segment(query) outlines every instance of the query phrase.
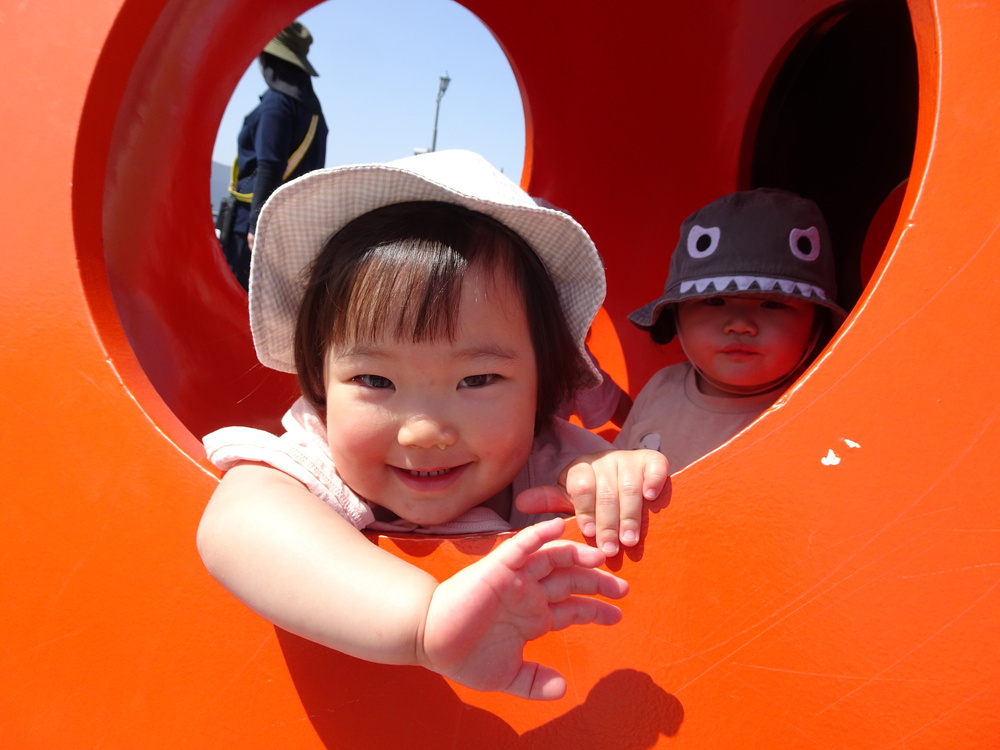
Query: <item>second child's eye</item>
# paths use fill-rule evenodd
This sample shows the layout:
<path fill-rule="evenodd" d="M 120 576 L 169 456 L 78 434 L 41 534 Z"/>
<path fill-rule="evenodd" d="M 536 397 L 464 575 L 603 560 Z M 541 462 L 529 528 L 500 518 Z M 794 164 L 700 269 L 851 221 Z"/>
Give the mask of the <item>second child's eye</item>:
<path fill-rule="evenodd" d="M 479 388 L 491 384 L 500 378 L 500 376 L 496 374 L 480 374 L 463 378 L 459 385 L 460 387 L 473 388 Z"/>
<path fill-rule="evenodd" d="M 789 306 L 778 300 L 766 299 L 762 301 L 761 307 L 765 309 L 773 309 L 775 310 L 787 308 Z"/>
<path fill-rule="evenodd" d="M 386 389 L 394 387 L 392 381 L 382 376 L 366 374 L 362 375 L 354 376 L 353 380 L 371 388 L 378 389 Z"/>
<path fill-rule="evenodd" d="M 725 300 L 721 297 L 710 297 L 712 298 L 707 298 L 702 301 L 704 305 L 716 307 L 725 305 Z"/>

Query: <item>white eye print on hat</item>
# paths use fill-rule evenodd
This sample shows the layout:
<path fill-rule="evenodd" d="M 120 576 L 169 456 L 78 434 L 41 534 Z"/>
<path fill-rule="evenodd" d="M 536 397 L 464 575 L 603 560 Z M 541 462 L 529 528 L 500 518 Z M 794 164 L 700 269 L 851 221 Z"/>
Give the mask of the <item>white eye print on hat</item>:
<path fill-rule="evenodd" d="M 821 245 L 819 231 L 815 225 L 806 229 L 792 229 L 789 236 L 789 246 L 792 253 L 795 257 L 803 261 L 813 261 L 819 258 L 821 250 Z"/>
<path fill-rule="evenodd" d="M 689 255 L 693 258 L 700 259 L 705 258 L 713 254 L 718 247 L 721 233 L 720 227 L 702 227 L 698 225 L 693 225 L 689 232 L 687 240 L 687 250 Z"/>

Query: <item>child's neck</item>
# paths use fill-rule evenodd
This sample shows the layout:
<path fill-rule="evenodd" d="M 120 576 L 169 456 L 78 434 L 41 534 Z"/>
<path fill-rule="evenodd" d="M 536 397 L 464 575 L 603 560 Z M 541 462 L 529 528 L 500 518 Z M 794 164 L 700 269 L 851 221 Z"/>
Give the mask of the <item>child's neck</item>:
<path fill-rule="evenodd" d="M 756 387 L 752 387 L 743 392 L 737 387 L 711 380 L 704 375 L 700 370 L 696 369 L 695 373 L 696 385 L 699 392 L 706 396 L 713 397 L 734 399 L 756 397 L 781 388 L 788 382 L 788 375 L 775 382 Z"/>
<path fill-rule="evenodd" d="M 502 519 L 507 520 L 510 518 L 512 502 L 512 493 L 511 486 L 508 485 L 494 496 L 480 505 L 479 507 L 486 507 L 495 511 Z"/>

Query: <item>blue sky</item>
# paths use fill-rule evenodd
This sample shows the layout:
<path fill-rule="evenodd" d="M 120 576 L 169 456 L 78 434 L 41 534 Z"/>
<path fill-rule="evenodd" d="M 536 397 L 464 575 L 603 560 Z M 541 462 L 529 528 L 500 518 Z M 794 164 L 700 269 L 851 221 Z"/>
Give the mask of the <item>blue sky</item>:
<path fill-rule="evenodd" d="M 507 59 L 487 28 L 470 11 L 450 0 L 328 0 L 299 16 L 315 38 L 308 57 L 321 76 L 312 80 L 330 129 L 327 150 L 327 166 L 393 160 L 430 146 L 440 77 L 446 73 L 452 79 L 441 102 L 436 149 L 461 148 L 477 151 L 516 182 L 520 180 L 524 155 L 524 119 L 520 95 Z M 229 165 L 235 154 L 236 138 L 244 118 L 265 88 L 255 60 L 251 60 L 222 117 L 212 160 Z"/>

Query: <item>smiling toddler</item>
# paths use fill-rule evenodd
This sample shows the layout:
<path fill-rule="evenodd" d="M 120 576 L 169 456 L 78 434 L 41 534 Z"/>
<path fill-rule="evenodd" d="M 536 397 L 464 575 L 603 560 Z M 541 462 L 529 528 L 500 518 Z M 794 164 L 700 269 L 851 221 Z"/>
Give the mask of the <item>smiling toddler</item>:
<path fill-rule="evenodd" d="M 621 616 L 617 607 L 593 595 L 616 599 L 626 594 L 626 582 L 601 569 L 607 554 L 584 544 L 558 540 L 565 523 L 553 513 L 521 512 L 514 500 L 526 489 L 557 485 L 562 468 L 578 455 L 611 448 L 602 438 L 554 417 L 575 391 L 601 382 L 583 342 L 604 294 L 603 266 L 588 233 L 567 214 L 537 205 L 526 193 L 475 153 L 446 150 L 391 162 L 315 171 L 278 189 L 263 208 L 256 233 L 249 292 L 251 328 L 259 360 L 272 369 L 297 373 L 302 395 L 284 416 L 282 436 L 244 427 L 226 427 L 203 438 L 209 460 L 226 472 L 207 506 L 198 531 L 199 552 L 212 575 L 247 606 L 286 630 L 369 662 L 420 665 L 470 687 L 545 700 L 562 696 L 566 681 L 551 668 L 522 660 L 526 641 L 577 623 L 614 624 Z M 524 529 L 486 556 L 442 582 L 369 541 L 362 529 L 388 533 L 483 534 Z M 638 506 L 623 500 L 622 544 L 637 544 Z M 595 532 L 617 552 L 618 508 L 612 518 L 599 515 Z M 667 479 L 663 457 L 653 454 L 662 467 L 640 484 L 654 498 Z M 640 456 L 634 451 L 616 451 L 627 465 Z M 593 501 L 584 497 L 581 512 L 593 511 Z"/>

